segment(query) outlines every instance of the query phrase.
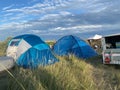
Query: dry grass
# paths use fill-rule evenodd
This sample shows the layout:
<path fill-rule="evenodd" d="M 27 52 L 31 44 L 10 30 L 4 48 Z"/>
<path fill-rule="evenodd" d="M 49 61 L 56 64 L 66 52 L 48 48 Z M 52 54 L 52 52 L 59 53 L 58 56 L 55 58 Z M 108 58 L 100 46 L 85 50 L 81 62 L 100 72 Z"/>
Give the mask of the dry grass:
<path fill-rule="evenodd" d="M 8 43 L 11 38 L 12 37 L 8 37 L 5 41 L 0 42 L 0 56 L 5 56 L 6 50 Z"/>
<path fill-rule="evenodd" d="M 93 67 L 89 64 L 88 64 L 84 61 L 83 60 L 79 60 L 73 56 L 72 56 L 68 58 L 63 57 L 59 57 L 60 60 L 61 61 L 53 65 L 51 65 L 44 67 L 39 67 L 38 69 L 34 70 L 28 70 L 21 68 L 16 67 L 14 71 L 12 73 L 15 78 L 16 76 L 16 78 L 18 82 L 12 77 L 9 78 L 9 82 L 8 87 L 9 90 L 21 90 L 23 89 L 20 84 L 22 84 L 25 90 L 95 90 L 96 88 L 96 86 L 93 80 L 94 77 L 92 75 Z"/>

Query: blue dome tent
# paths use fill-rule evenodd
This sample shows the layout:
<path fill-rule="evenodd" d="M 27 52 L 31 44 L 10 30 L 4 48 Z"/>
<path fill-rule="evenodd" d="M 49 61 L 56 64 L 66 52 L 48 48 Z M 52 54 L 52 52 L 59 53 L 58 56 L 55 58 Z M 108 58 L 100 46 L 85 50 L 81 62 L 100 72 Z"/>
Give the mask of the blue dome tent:
<path fill-rule="evenodd" d="M 89 58 L 90 58 L 97 55 L 97 54 L 86 42 L 82 40 L 77 37 L 70 35 L 66 36 L 65 36 L 60 39 L 54 44 L 53 48 L 53 52 L 57 55 L 63 56 L 66 55 L 73 54 L 79 58 L 86 58 L 84 59 Z"/>
<path fill-rule="evenodd" d="M 44 66 L 45 65 L 52 64 L 58 61 L 54 55 L 52 53 L 49 46 L 43 41 L 38 36 L 29 34 L 24 34 L 26 35 L 21 35 L 13 38 L 9 43 L 7 50 L 7 56 L 9 56 L 13 57 L 16 61 L 16 63 L 20 66 L 24 67 L 25 68 L 32 68 L 36 67 L 40 65 Z"/>

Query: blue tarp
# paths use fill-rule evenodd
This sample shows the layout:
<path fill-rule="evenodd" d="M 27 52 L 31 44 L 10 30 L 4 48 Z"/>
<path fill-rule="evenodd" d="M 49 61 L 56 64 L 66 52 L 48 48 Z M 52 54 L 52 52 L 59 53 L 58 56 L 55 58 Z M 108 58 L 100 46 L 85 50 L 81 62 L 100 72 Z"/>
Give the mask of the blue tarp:
<path fill-rule="evenodd" d="M 90 58 L 97 55 L 97 54 L 91 46 L 87 44 L 84 40 L 78 38 L 78 37 L 71 35 L 67 35 L 69 36 L 65 36 L 60 39 L 54 44 L 53 48 L 53 52 L 57 55 L 63 56 L 71 54 L 73 54 L 79 58 Z"/>

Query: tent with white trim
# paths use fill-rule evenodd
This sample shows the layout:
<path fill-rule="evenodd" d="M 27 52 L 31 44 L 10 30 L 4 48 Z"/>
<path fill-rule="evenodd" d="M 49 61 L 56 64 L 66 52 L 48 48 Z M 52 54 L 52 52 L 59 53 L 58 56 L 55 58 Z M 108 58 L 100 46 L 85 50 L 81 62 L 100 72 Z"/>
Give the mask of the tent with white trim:
<path fill-rule="evenodd" d="M 50 49 L 49 45 L 47 45 L 43 40 L 42 42 L 41 38 L 35 35 L 29 34 L 24 34 L 26 35 L 22 35 L 14 37 L 9 43 L 8 45 L 7 52 L 7 56 L 9 56 L 13 57 L 16 61 L 16 63 L 20 66 L 24 67 L 25 68 L 32 68 L 40 66 L 38 65 L 43 65 L 41 66 L 45 65 L 52 64 L 58 61 L 54 55 L 52 53 Z"/>

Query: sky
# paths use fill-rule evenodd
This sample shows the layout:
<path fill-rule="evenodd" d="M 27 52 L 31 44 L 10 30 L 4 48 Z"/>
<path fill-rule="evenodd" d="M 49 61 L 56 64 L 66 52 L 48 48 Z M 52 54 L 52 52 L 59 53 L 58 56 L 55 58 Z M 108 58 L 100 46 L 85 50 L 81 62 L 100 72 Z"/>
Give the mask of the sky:
<path fill-rule="evenodd" d="M 96 34 L 99 34 L 105 36 L 105 35 L 114 34 L 120 33 L 120 4 L 119 6 L 120 0 L 0 0 L 0 40 L 4 40 L 8 37 L 14 37 L 18 35 L 27 34 L 34 34 L 39 36 L 44 40 L 56 40 L 66 35 L 74 35 L 84 39 L 87 38 L 91 37 Z"/>

